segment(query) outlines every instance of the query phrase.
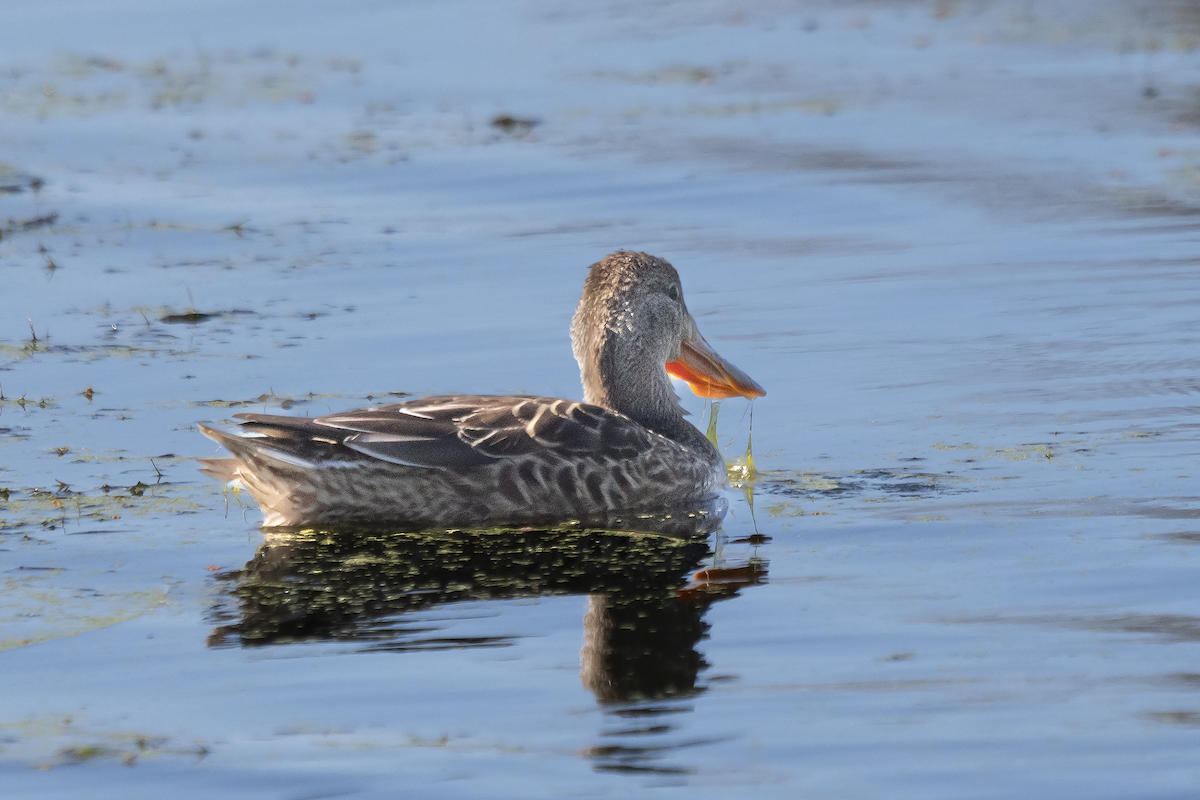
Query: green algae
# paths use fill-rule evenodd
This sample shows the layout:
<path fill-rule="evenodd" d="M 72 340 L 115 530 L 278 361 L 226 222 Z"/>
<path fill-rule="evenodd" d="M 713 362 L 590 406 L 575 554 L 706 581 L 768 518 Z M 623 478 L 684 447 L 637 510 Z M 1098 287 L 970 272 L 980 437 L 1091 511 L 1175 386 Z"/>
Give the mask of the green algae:
<path fill-rule="evenodd" d="M 1011 461 L 1023 461 L 1033 457 L 1039 457 L 1051 461 L 1057 454 L 1054 445 L 1044 444 L 1025 444 L 1007 447 L 987 446 L 981 447 L 970 443 L 954 444 L 946 444 L 941 441 L 931 446 L 936 450 L 943 451 L 963 450 L 971 452 L 968 460 L 978 460 L 1001 459 Z M 1063 441 L 1060 446 L 1067 445 Z"/>
<path fill-rule="evenodd" d="M 167 483 L 148 485 L 139 481 L 128 487 L 101 487 L 110 491 L 97 494 L 71 491 L 64 483 L 55 491 L 40 488 L 16 489 L 9 486 L 0 500 L 0 533 L 32 527 L 69 532 L 70 525 L 81 525 L 84 520 L 109 521 L 128 515 L 143 517 L 164 514 L 182 514 L 195 513 L 212 508 L 212 504 L 184 496 L 180 487 Z M 200 488 L 188 488 L 188 492 L 201 499 L 208 494 Z"/>
<path fill-rule="evenodd" d="M 50 712 L 36 716 L 0 721 L 0 731 L 5 732 L 7 755 L 30 760 L 35 768 L 42 771 L 99 761 L 115 761 L 127 767 L 135 767 L 140 760 L 174 756 L 201 759 L 209 754 L 209 748 L 202 743 L 176 743 L 168 736 L 140 731 L 102 730 L 71 714 Z M 41 754 L 53 748 L 53 755 L 48 758 Z"/>
<path fill-rule="evenodd" d="M 797 504 L 792 502 L 783 502 L 771 504 L 766 506 L 765 510 L 768 516 L 778 518 L 796 517 L 807 516 L 807 512 Z"/>
<path fill-rule="evenodd" d="M 165 590 L 158 589 L 79 598 L 73 588 L 44 588 L 39 584 L 50 579 L 45 573 L 21 579 L 7 578 L 4 582 L 4 601 L 0 605 L 0 629 L 27 628 L 21 632 L 0 636 L 0 652 L 70 637 L 105 628 L 151 613 L 169 602 Z M 102 613 L 96 613 L 96 607 L 105 607 Z"/>

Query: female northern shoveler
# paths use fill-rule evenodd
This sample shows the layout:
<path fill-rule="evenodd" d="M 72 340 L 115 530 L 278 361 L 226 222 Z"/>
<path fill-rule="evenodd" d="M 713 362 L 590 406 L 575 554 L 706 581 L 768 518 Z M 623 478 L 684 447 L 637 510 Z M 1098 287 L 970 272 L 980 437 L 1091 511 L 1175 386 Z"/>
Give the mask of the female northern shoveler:
<path fill-rule="evenodd" d="M 267 527 L 321 524 L 382 524 L 429 528 L 545 524 L 576 519 L 590 525 L 619 513 L 656 512 L 702 501 L 726 483 L 721 454 L 684 416 L 667 374 L 685 379 L 700 397 L 763 396 L 762 387 L 710 349 L 686 308 L 677 272 L 665 259 L 622 250 L 591 266 L 571 329 L 573 349 L 581 371 L 585 402 L 526 396 L 451 396 L 435 397 L 309 419 L 241 413 L 241 436 L 200 425 L 201 432 L 228 448 L 233 459 L 202 459 L 202 471 L 223 481 L 241 483 L 261 505 Z"/>

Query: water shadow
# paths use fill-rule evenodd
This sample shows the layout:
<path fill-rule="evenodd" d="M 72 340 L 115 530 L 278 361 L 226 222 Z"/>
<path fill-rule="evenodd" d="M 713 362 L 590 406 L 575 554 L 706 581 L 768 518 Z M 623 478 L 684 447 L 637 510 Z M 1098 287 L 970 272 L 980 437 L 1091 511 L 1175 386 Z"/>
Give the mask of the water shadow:
<path fill-rule="evenodd" d="M 586 594 L 580 679 L 602 708 L 606 726 L 615 721 L 618 730 L 600 731 L 601 743 L 579 753 L 604 771 L 678 772 L 660 763 L 664 755 L 689 743 L 673 741 L 673 725 L 650 721 L 631 726 L 629 718 L 655 718 L 692 709 L 688 701 L 704 691 L 697 678 L 707 665 L 697 647 L 711 627 L 703 618 L 711 603 L 735 596 L 740 589 L 765 582 L 766 561 L 705 564 L 712 554 L 708 537 L 590 529 L 494 529 L 409 532 L 270 530 L 246 566 L 214 575 L 223 592 L 208 618 L 216 625 L 208 638 L 209 647 L 261 647 L 301 642 L 335 641 L 353 644 L 359 652 L 396 652 L 513 646 L 512 635 L 450 636 L 441 621 L 414 612 L 469 601 Z"/>
<path fill-rule="evenodd" d="M 462 639 L 440 635 L 439 623 L 411 617 L 411 612 L 459 602 L 574 594 L 589 594 L 582 675 L 584 683 L 603 703 L 674 695 L 691 691 L 703 662 L 694 647 L 708 629 L 701 618 L 711 601 L 734 595 L 740 587 L 762 582 L 766 566 L 738 564 L 695 572 L 711 553 L 707 539 L 647 533 L 578 529 L 494 529 L 396 533 L 365 531 L 270 530 L 246 566 L 214 576 L 226 591 L 209 616 L 216 625 L 208 640 L 209 647 L 253 647 L 315 641 L 353 642 L 365 651 L 396 651 L 509 646 L 510 637 L 490 636 Z"/>

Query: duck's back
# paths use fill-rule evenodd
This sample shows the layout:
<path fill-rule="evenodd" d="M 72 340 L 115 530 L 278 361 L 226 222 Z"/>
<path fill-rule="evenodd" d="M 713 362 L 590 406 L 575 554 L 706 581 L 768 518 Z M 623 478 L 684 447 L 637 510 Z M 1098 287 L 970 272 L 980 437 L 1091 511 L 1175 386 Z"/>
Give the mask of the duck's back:
<path fill-rule="evenodd" d="M 241 482 L 262 506 L 267 526 L 350 523 L 435 527 L 536 524 L 570 519 L 597 520 L 613 514 L 685 504 L 711 496 L 723 479 L 719 455 L 686 446 L 654 432 L 623 415 L 599 406 L 561 399 L 518 396 L 453 396 L 430 398 L 310 419 L 241 413 L 241 436 L 201 426 L 205 434 L 228 448 L 235 458 L 204 460 L 204 471 L 222 480 Z"/>

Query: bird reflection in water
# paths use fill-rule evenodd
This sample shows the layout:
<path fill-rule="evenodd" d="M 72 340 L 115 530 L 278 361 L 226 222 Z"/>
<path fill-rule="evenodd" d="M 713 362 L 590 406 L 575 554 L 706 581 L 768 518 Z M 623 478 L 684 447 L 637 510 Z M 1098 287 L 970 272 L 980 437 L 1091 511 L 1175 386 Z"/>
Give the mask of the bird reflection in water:
<path fill-rule="evenodd" d="M 700 569 L 712 556 L 708 534 L 720 524 L 722 505 L 637 520 L 640 533 L 567 527 L 548 530 L 507 528 L 411 532 L 276 530 L 269 533 L 245 567 L 215 575 L 226 588 L 210 616 L 215 626 L 207 642 L 214 647 L 257 647 L 299 642 L 336 641 L 359 644 L 364 651 L 401 651 L 505 646 L 513 642 L 506 636 L 452 637 L 411 613 L 456 602 L 576 594 L 588 594 L 581 658 L 581 681 L 601 705 L 607 719 L 627 728 L 623 719 L 683 710 L 676 703 L 698 695 L 697 676 L 706 665 L 696 646 L 710 628 L 703 618 L 710 604 L 766 579 L 766 562 L 757 560 Z M 606 745 L 584 750 L 600 769 L 652 769 L 661 749 Z M 633 734 L 654 734 L 671 729 L 669 725 L 638 726 Z M 632 733 L 614 730 L 601 736 Z"/>

